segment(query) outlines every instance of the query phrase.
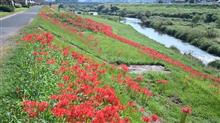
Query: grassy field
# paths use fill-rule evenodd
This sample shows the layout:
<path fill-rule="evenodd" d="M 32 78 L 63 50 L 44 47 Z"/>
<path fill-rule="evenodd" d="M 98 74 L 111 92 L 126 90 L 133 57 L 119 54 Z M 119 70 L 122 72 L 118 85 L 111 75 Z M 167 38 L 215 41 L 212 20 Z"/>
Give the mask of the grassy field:
<path fill-rule="evenodd" d="M 192 114 L 187 118 L 187 122 L 194 122 L 205 123 L 210 122 L 217 123 L 220 119 L 220 107 L 219 84 L 211 81 L 191 76 L 187 73 L 178 68 L 159 60 L 156 60 L 144 54 L 135 48 L 108 37 L 103 34 L 84 29 L 78 28 L 83 32 L 84 36 L 82 37 L 75 33 L 69 31 L 64 27 L 51 23 L 51 22 L 40 17 L 37 17 L 30 26 L 23 31 L 23 35 L 28 34 L 39 32 L 49 32 L 55 36 L 54 39 L 53 44 L 60 48 L 69 47 L 74 51 L 76 51 L 92 59 L 98 63 L 105 63 L 106 74 L 101 77 L 102 86 L 107 85 L 114 89 L 118 98 L 123 105 L 127 104 L 129 101 L 133 101 L 137 103 L 138 107 L 143 107 L 145 111 L 144 115 L 157 114 L 162 122 L 179 122 L 181 117 L 181 107 L 188 105 L 188 106 L 192 107 Z M 1 65 L 1 67 L 4 72 L 1 74 L 2 82 L 0 95 L 1 101 L 0 119 L 4 122 L 64 122 L 65 118 L 57 118 L 53 116 L 49 109 L 36 118 L 28 118 L 27 114 L 22 109 L 21 102 L 25 100 L 46 101 L 52 105 L 57 104 L 54 100 L 50 102 L 49 96 L 59 90 L 55 85 L 60 81 L 60 77 L 53 72 L 59 68 L 59 64 L 49 65 L 44 61 L 41 63 L 36 62 L 35 58 L 32 54 L 37 49 L 41 49 L 38 44 L 30 44 L 19 41 L 22 35 L 15 38 L 20 42 L 14 52 L 14 54 L 6 64 Z M 149 73 L 141 75 L 144 78 L 136 82 L 143 88 L 148 87 L 153 93 L 155 95 L 149 98 L 144 98 L 138 93 L 131 91 L 124 85 L 122 85 L 111 79 L 111 76 L 120 72 L 120 70 L 109 71 L 111 65 L 108 63 L 113 63 L 117 62 L 131 64 L 162 64 L 170 71 L 169 75 L 162 73 Z M 220 76 L 218 71 L 210 68 L 206 68 L 193 59 L 187 57 L 156 43 L 140 34 L 127 25 L 105 19 L 98 17 L 84 16 L 88 18 L 111 25 L 115 33 L 123 36 L 158 50 L 163 53 L 168 55 L 173 58 L 180 60 L 184 63 L 200 71 L 215 75 Z M 136 123 L 142 122 L 141 117 L 143 114 L 139 111 L 135 111 L 128 109 L 126 109 L 120 113 L 120 117 L 128 117 L 132 122 Z M 43 49 L 51 53 L 44 58 L 55 58 L 59 62 L 64 59 L 62 55 L 50 49 Z M 164 85 L 157 83 L 157 80 L 168 80 L 168 84 Z M 126 73 L 134 79 L 139 75 Z M 45 11 L 55 12 L 46 8 Z M 58 18 L 61 14 L 56 13 Z M 66 21 L 63 17 L 62 21 Z M 67 60 L 72 59 L 68 57 Z"/>
<path fill-rule="evenodd" d="M 24 7 L 20 8 L 17 8 L 16 7 L 15 12 L 0 12 L 0 17 L 2 17 L 10 15 L 18 12 L 24 11 L 28 8 L 22 8 Z"/>

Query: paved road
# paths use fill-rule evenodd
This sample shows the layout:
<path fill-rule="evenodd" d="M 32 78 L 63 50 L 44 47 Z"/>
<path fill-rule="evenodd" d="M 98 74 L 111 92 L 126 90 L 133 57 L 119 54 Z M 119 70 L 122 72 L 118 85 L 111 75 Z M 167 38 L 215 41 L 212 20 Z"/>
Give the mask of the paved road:
<path fill-rule="evenodd" d="M 37 14 L 39 11 L 41 7 L 39 6 L 35 6 L 30 9 L 26 11 L 15 15 L 4 19 L 0 20 L 0 47 L 2 43 L 3 45 L 9 37 L 19 32 L 20 29 L 26 25 L 28 25 L 31 21 Z"/>

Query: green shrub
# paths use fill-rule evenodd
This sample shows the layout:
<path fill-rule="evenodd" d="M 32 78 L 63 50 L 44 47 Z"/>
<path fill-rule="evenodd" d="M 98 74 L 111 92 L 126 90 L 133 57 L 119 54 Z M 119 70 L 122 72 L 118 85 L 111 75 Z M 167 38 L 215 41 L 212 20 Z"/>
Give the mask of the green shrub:
<path fill-rule="evenodd" d="M 204 22 L 208 23 L 213 22 L 217 20 L 217 18 L 216 14 L 212 13 L 208 13 L 208 15 L 207 13 L 204 19 Z"/>
<path fill-rule="evenodd" d="M 207 65 L 218 69 L 220 69 L 220 60 L 216 60 L 216 61 L 211 62 Z"/>
<path fill-rule="evenodd" d="M 206 37 L 210 38 L 214 38 L 218 36 L 216 35 L 218 35 L 216 30 L 215 29 L 211 27 L 212 28 L 207 28 L 206 31 Z"/>
<path fill-rule="evenodd" d="M 173 45 L 169 48 L 176 52 L 180 53 L 180 50 L 174 46 Z"/>
<path fill-rule="evenodd" d="M 3 12 L 14 12 L 15 10 L 13 6 L 4 5 L 0 5 L 0 11 Z"/>
<path fill-rule="evenodd" d="M 22 7 L 26 8 L 30 8 L 30 7 L 29 3 L 28 5 L 22 5 Z"/>
<path fill-rule="evenodd" d="M 194 17 L 193 15 L 192 22 L 192 27 L 193 27 L 199 23 L 201 19 L 201 16 L 199 15 L 195 15 Z"/>
<path fill-rule="evenodd" d="M 199 47 L 204 50 L 206 50 L 213 45 L 213 43 L 208 41 L 203 40 L 200 45 Z"/>
<path fill-rule="evenodd" d="M 213 46 L 209 47 L 207 51 L 210 53 L 216 54 L 216 55 L 220 56 L 220 49 L 219 45 L 211 45 Z"/>
<path fill-rule="evenodd" d="M 219 28 L 220 28 L 220 15 L 216 21 L 216 27 Z"/>

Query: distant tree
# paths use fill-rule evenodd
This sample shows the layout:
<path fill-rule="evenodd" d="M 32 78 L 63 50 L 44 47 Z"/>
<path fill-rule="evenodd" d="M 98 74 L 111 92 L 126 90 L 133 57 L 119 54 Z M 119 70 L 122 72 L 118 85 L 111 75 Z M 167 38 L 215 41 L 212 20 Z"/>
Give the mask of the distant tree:
<path fill-rule="evenodd" d="M 126 16 L 128 12 L 126 11 L 128 10 L 124 9 L 120 11 L 119 16 L 124 17 Z"/>
<path fill-rule="evenodd" d="M 152 15 L 151 11 L 146 11 L 145 14 L 146 17 L 150 17 Z"/>
<path fill-rule="evenodd" d="M 141 19 L 142 23 L 147 26 L 151 25 L 150 24 L 150 20 L 148 20 L 148 19 L 146 16 L 142 16 Z"/>
<path fill-rule="evenodd" d="M 200 22 L 201 16 L 199 15 L 194 15 L 192 19 L 192 27 L 196 27 L 194 26 L 196 25 Z"/>
<path fill-rule="evenodd" d="M 111 5 L 110 9 L 112 13 L 117 13 L 118 10 L 120 10 L 117 6 L 113 6 Z"/>
<path fill-rule="evenodd" d="M 108 8 L 104 8 L 101 12 L 106 14 L 110 12 L 110 9 Z"/>
<path fill-rule="evenodd" d="M 100 12 L 106 7 L 103 5 L 97 7 L 97 12 Z"/>
<path fill-rule="evenodd" d="M 141 19 L 144 15 L 145 17 L 145 12 L 138 12 L 137 14 L 137 18 Z"/>

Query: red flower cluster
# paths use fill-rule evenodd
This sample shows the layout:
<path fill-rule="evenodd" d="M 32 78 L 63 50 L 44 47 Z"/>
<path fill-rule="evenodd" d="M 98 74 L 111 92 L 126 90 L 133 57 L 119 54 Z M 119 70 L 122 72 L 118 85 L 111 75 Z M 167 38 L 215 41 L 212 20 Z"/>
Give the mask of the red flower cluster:
<path fill-rule="evenodd" d="M 120 66 L 123 71 L 128 72 L 129 70 L 128 66 L 124 64 L 121 64 Z"/>
<path fill-rule="evenodd" d="M 48 108 L 49 104 L 46 102 L 41 102 L 33 101 L 25 100 L 27 101 L 23 101 L 23 103 L 22 103 L 24 107 L 24 111 L 28 113 L 29 117 L 37 117 L 39 113 L 43 112 Z"/>
<path fill-rule="evenodd" d="M 139 92 L 143 93 L 148 96 L 152 96 L 152 94 L 149 90 L 145 88 L 141 88 L 137 83 L 138 82 L 132 81 L 128 81 L 124 83 L 127 84 L 131 89 L 137 91 L 135 92 Z M 48 19 L 49 20 L 53 22 L 55 22 L 53 23 L 62 27 L 65 26 L 63 27 L 67 27 L 66 23 L 64 26 L 62 23 L 62 22 L 55 18 L 53 18 L 53 15 L 48 14 L 50 15 L 48 15 L 44 13 L 41 13 L 41 16 Z M 82 63 L 84 59 L 84 57 L 80 56 L 78 56 L 78 54 L 74 52 L 72 52 L 72 57 L 73 57 L 80 63 Z M 120 68 L 125 72 L 127 72 L 129 70 L 127 66 L 123 64 L 118 68 Z M 80 34 L 79 35 L 83 33 L 76 31 L 78 30 L 73 28 L 73 27 L 69 27 L 66 29 L 72 29 L 77 30 L 73 32 L 76 33 Z M 82 26 L 81 24 L 77 24 L 74 26 L 78 26 L 84 28 L 88 26 Z M 63 15 L 62 14 L 62 18 L 65 17 L 65 18 L 69 18 L 69 16 Z M 73 24 L 74 20 L 72 19 L 68 19 L 68 21 L 72 21 Z M 98 25 L 97 25 L 93 27 L 98 27 Z M 107 25 L 105 28 L 109 28 Z M 77 18 L 80 19 L 84 19 L 82 18 Z M 98 29 L 102 29 L 101 27 Z M 110 30 L 112 29 L 108 29 L 106 30 Z M 89 23 L 90 22 L 86 23 L 89 24 Z M 131 77 L 130 80 L 132 80 Z M 82 22 L 81 20 L 80 22 Z M 96 24 L 98 24 L 97 22 Z"/>
<path fill-rule="evenodd" d="M 171 58 L 170 57 L 155 50 L 146 46 L 143 46 L 143 45 L 131 40 L 127 39 L 112 32 L 112 27 L 108 25 L 101 23 L 99 23 L 91 19 L 87 19 L 77 16 L 67 15 L 63 14 L 60 18 L 60 19 L 64 17 L 67 18 L 68 23 L 72 24 L 72 26 L 78 27 L 91 30 L 95 32 L 101 32 L 110 37 L 127 44 L 137 48 L 141 50 L 141 51 L 154 58 L 156 58 L 164 61 L 182 69 L 187 72 L 194 76 L 197 76 L 213 80 L 213 81 L 220 82 L 220 78 L 203 73 L 196 70 L 191 67 L 186 65 L 181 62 Z M 41 13 L 40 15 L 45 18 L 61 26 L 61 27 L 63 26 L 68 27 L 69 30 L 72 30 L 72 32 L 78 32 L 78 30 L 73 28 L 72 28 L 65 23 L 63 21 L 63 25 L 62 22 L 58 19 L 57 19 L 51 14 Z"/>
<path fill-rule="evenodd" d="M 48 44 L 52 44 L 51 43 L 54 38 L 54 37 L 51 33 L 45 32 L 47 33 L 39 34 L 28 34 L 24 37 L 21 39 L 24 41 L 31 42 L 32 43 L 39 42 L 44 45 Z"/>
<path fill-rule="evenodd" d="M 151 115 L 153 116 L 148 117 L 144 116 L 143 119 L 144 122 L 146 123 L 159 121 L 159 117 L 155 114 Z"/>
<path fill-rule="evenodd" d="M 149 90 L 147 88 L 143 88 L 137 83 L 139 82 L 135 82 L 131 77 L 127 76 L 127 78 L 125 75 L 125 77 L 121 74 L 119 74 L 117 78 L 117 80 L 119 83 L 127 85 L 127 86 L 136 92 L 142 93 L 145 94 L 145 95 L 151 97 L 149 96 L 153 96 L 153 93 Z"/>
<path fill-rule="evenodd" d="M 40 51 L 37 53 L 33 53 L 37 56 L 46 49 L 48 49 L 52 52 L 57 52 L 55 57 L 51 58 L 50 53 L 44 57 L 49 57 L 49 60 L 45 61 L 48 65 L 56 63 L 56 65 L 60 65 L 56 71 L 55 69 L 55 74 L 61 78 L 58 84 L 59 90 L 56 94 L 51 95 L 50 98 L 51 102 L 57 102 L 48 110 L 56 117 L 61 118 L 65 118 L 69 122 L 90 122 L 97 123 L 110 122 L 127 123 L 129 122 L 128 118 L 122 118 L 120 114 L 124 110 L 124 106 L 122 105 L 113 88 L 108 86 L 100 87 L 101 81 L 101 76 L 105 74 L 105 64 L 98 64 L 91 59 L 79 53 L 74 51 L 70 52 L 69 48 L 59 49 L 51 44 L 52 40 L 46 36 L 40 39 L 36 37 L 49 33 L 46 33 L 37 35 L 37 34 L 32 35 L 33 37 L 24 38 L 25 41 L 33 43 L 40 43 L 43 47 L 38 48 Z M 29 114 L 30 117 L 36 117 L 41 112 L 45 111 L 48 107 L 48 103 L 42 102 L 26 101 L 22 104 L 24 104 L 24 111 Z M 46 45 L 40 41 L 47 42 L 51 45 Z M 59 53 L 61 59 L 57 59 L 57 53 Z M 50 41 L 45 41 L 49 39 Z M 61 62 L 58 61 L 61 60 Z"/>

